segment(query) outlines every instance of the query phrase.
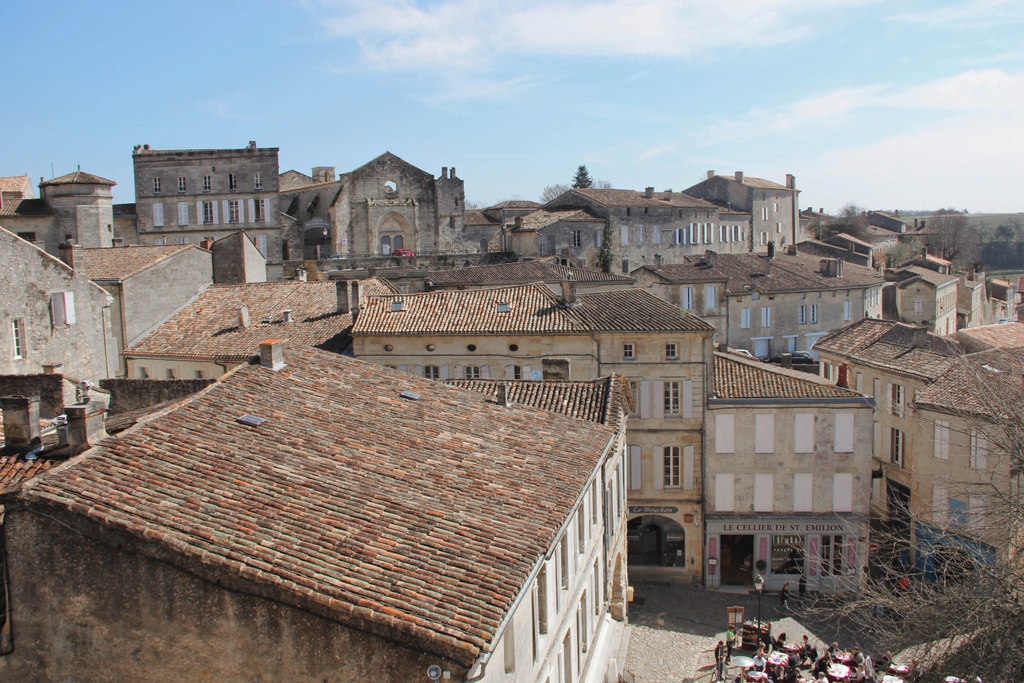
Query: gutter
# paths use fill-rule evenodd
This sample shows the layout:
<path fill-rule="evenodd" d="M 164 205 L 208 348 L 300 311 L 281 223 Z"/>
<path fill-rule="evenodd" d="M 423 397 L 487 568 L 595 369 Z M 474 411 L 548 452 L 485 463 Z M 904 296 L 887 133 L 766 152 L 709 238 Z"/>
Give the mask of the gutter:
<path fill-rule="evenodd" d="M 845 405 L 856 406 L 860 405 L 874 407 L 876 403 L 873 397 L 863 396 L 844 398 L 738 398 L 734 399 L 726 398 L 708 398 L 707 403 L 709 407 L 716 406 L 727 406 L 734 405 L 738 406 L 753 405 L 813 406 L 828 405 L 841 406 Z"/>

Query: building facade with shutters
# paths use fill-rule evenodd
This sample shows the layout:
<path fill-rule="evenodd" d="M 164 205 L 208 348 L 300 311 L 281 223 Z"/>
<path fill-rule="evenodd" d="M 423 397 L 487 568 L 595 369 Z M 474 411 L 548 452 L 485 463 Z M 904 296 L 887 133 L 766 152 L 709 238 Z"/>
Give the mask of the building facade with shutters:
<path fill-rule="evenodd" d="M 138 239 L 141 245 L 198 244 L 205 240 L 216 240 L 243 229 L 268 262 L 268 279 L 281 279 L 281 262 L 291 256 L 285 252 L 282 242 L 278 185 L 279 181 L 278 148 L 259 148 L 253 140 L 243 149 L 155 150 L 146 145 L 136 146 L 133 153 Z"/>
<path fill-rule="evenodd" d="M 806 373 L 771 367 L 726 353 L 715 353 L 714 385 L 708 399 L 707 452 L 705 459 L 705 582 L 708 587 L 752 586 L 757 575 L 764 576 L 766 590 L 780 590 L 787 581 L 794 596 L 801 576 L 806 576 L 809 591 L 855 590 L 866 575 L 872 460 L 871 426 L 874 400 Z"/>
<path fill-rule="evenodd" d="M 704 403 L 712 329 L 707 323 L 647 293 L 636 289 L 578 295 L 568 281 L 561 295 L 554 295 L 547 286 L 538 284 L 483 290 L 442 291 L 405 295 L 373 297 L 364 301 L 353 326 L 353 353 L 357 358 L 434 379 L 587 380 L 614 373 L 629 379 L 634 405 L 627 432 L 630 563 L 664 568 L 677 576 L 699 579 L 701 572 L 702 533 L 701 480 L 704 432 Z"/>

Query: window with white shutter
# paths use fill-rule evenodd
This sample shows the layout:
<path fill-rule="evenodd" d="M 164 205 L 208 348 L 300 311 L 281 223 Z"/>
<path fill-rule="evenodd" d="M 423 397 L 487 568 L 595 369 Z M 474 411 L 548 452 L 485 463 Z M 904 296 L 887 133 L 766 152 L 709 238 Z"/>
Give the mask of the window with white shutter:
<path fill-rule="evenodd" d="M 936 420 L 934 424 L 934 457 L 938 459 L 948 460 L 949 456 L 949 422 L 946 420 Z"/>
<path fill-rule="evenodd" d="M 772 474 L 755 474 L 754 479 L 754 512 L 769 512 L 773 511 L 774 494 L 774 478 Z"/>
<path fill-rule="evenodd" d="M 628 226 L 621 226 L 620 230 L 621 234 L 621 246 L 628 246 L 629 242 L 629 230 Z"/>
<path fill-rule="evenodd" d="M 696 488 L 695 483 L 695 467 L 694 446 L 687 446 L 683 448 L 682 480 L 682 487 L 686 490 L 692 490 Z"/>
<path fill-rule="evenodd" d="M 833 475 L 833 512 L 850 512 L 852 509 L 852 491 L 853 475 L 850 473 L 837 473 Z"/>
<path fill-rule="evenodd" d="M 987 469 L 988 438 L 984 433 L 976 429 L 972 429 L 970 435 L 970 466 L 975 469 Z"/>
<path fill-rule="evenodd" d="M 768 307 L 761 307 L 761 327 L 771 327 L 771 309 Z"/>
<path fill-rule="evenodd" d="M 834 452 L 839 453 L 850 453 L 854 451 L 854 414 L 849 412 L 843 412 L 835 414 L 834 433 Z"/>
<path fill-rule="evenodd" d="M 682 303 L 681 308 L 685 310 L 693 310 L 693 296 L 694 288 L 691 286 L 685 286 L 680 288 L 681 297 Z"/>
<path fill-rule="evenodd" d="M 813 501 L 813 473 L 795 473 L 793 493 L 794 497 L 793 504 L 793 512 L 811 512 Z"/>
<path fill-rule="evenodd" d="M 774 414 L 766 413 L 760 413 L 755 415 L 755 453 L 774 453 Z"/>
<path fill-rule="evenodd" d="M 717 305 L 717 297 L 716 286 L 713 284 L 708 284 L 704 286 L 704 304 L 705 310 L 710 311 L 715 309 Z"/>
<path fill-rule="evenodd" d="M 814 453 L 814 414 L 794 414 L 794 453 Z"/>
<path fill-rule="evenodd" d="M 715 510 L 721 512 L 730 512 L 734 511 L 734 474 L 715 474 Z"/>
<path fill-rule="evenodd" d="M 629 485 L 629 489 L 634 490 L 642 488 L 642 460 L 640 447 L 631 445 L 629 448 L 629 461 L 628 465 Z"/>
<path fill-rule="evenodd" d="M 153 227 L 162 227 L 164 224 L 164 220 L 163 203 L 153 203 Z"/>
<path fill-rule="evenodd" d="M 734 414 L 724 414 L 720 413 L 715 415 L 715 453 L 734 453 L 735 445 L 734 433 L 735 425 L 735 418 Z"/>
<path fill-rule="evenodd" d="M 180 202 L 177 204 L 178 224 L 180 226 L 187 226 L 189 223 L 189 204 L 186 202 Z"/>
<path fill-rule="evenodd" d="M 740 325 L 742 329 L 750 329 L 750 316 L 751 310 L 749 307 L 741 309 L 740 321 Z"/>

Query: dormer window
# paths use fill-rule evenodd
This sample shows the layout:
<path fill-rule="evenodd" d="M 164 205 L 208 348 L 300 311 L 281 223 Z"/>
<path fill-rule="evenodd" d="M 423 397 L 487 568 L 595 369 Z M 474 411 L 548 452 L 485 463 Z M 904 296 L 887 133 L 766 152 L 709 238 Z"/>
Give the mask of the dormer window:
<path fill-rule="evenodd" d="M 499 302 L 497 305 L 497 309 L 499 313 L 506 313 L 510 312 L 510 304 L 506 302 Z"/>

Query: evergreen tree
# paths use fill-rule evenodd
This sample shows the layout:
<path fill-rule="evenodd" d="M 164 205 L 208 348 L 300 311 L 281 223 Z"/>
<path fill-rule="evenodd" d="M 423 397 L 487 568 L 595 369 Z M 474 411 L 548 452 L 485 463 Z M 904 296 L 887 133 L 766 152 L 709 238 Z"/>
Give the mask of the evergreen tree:
<path fill-rule="evenodd" d="M 614 257 L 611 245 L 611 231 L 609 226 L 606 221 L 603 234 L 602 243 L 598 257 L 598 264 L 602 272 L 610 273 Z"/>
<path fill-rule="evenodd" d="M 572 187 L 575 188 L 589 188 L 592 186 L 593 182 L 585 165 L 580 165 L 574 177 Z"/>

